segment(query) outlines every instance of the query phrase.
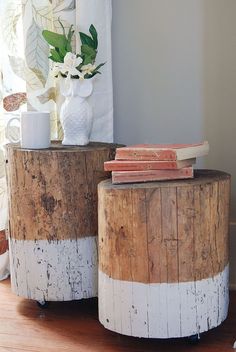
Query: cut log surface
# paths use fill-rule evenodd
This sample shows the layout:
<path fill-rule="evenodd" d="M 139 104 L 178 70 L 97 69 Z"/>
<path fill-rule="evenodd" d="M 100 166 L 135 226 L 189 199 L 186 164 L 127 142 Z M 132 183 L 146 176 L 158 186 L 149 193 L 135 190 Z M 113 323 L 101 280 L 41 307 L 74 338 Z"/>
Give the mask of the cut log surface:
<path fill-rule="evenodd" d="M 99 305 L 100 322 L 109 329 L 126 335 L 161 338 L 190 336 L 208 330 L 219 325 L 227 317 L 228 303 L 228 241 L 230 176 L 223 172 L 211 170 L 196 170 L 194 179 L 136 184 L 113 185 L 109 180 L 100 183 L 98 188 L 99 200 Z"/>
<path fill-rule="evenodd" d="M 13 291 L 22 296 L 38 300 L 65 300 L 77 299 L 97 296 L 97 184 L 109 177 L 110 173 L 104 172 L 104 162 L 113 159 L 117 145 L 105 143 L 92 143 L 84 147 L 63 146 L 55 141 L 49 149 L 37 150 L 27 150 L 15 145 L 7 145 L 7 175 L 9 191 L 9 211 L 10 251 Z"/>

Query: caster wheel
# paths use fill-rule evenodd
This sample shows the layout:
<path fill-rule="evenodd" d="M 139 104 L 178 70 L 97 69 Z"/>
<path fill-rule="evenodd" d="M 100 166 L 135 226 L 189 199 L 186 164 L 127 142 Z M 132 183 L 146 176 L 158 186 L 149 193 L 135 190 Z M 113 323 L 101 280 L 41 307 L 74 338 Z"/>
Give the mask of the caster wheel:
<path fill-rule="evenodd" d="M 200 341 L 200 334 L 194 334 L 196 335 L 192 335 L 188 337 L 187 338 L 189 344 L 194 345 L 198 344 Z"/>
<path fill-rule="evenodd" d="M 44 309 L 48 308 L 49 304 L 49 302 L 45 301 L 37 301 L 37 305 L 41 308 Z"/>

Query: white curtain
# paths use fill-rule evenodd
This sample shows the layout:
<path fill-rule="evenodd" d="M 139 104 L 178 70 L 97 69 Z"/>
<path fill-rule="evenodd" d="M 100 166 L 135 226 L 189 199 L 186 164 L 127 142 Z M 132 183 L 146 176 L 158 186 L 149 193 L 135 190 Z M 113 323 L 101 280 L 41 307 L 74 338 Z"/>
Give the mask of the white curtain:
<path fill-rule="evenodd" d="M 43 29 L 61 32 L 60 20 L 66 29 L 72 24 L 76 27 L 76 35 L 74 42 L 74 51 L 79 44 L 78 31 L 88 32 L 90 24 L 94 24 L 97 30 L 99 43 L 98 50 L 97 62 L 107 62 L 101 69 L 102 75 L 97 75 L 94 86 L 94 93 L 90 99 L 94 113 L 94 123 L 91 138 L 94 141 L 113 142 L 113 109 L 112 86 L 111 51 L 111 20 L 112 12 L 110 0 L 0 0 L 0 43 L 1 47 L 0 56 L 0 231 L 4 229 L 7 221 L 7 208 L 6 185 L 4 170 L 3 146 L 7 141 L 5 137 L 5 129 L 8 119 L 22 110 L 46 110 L 51 112 L 51 135 L 53 139 L 61 139 L 62 133 L 58 116 L 58 92 L 54 80 L 50 74 L 49 49 L 41 34 Z M 0 279 L 5 278 L 8 272 L 8 257 L 7 253 L 0 253 Z M 11 133 L 15 135 L 18 126 L 12 128 Z"/>
<path fill-rule="evenodd" d="M 97 62 L 106 62 L 106 65 L 101 68 L 102 76 L 98 75 L 95 81 L 95 86 L 94 93 L 90 99 L 95 115 L 95 121 L 94 121 L 91 139 L 95 141 L 113 142 L 113 103 L 112 80 L 112 70 L 111 47 L 111 25 L 112 9 L 111 0 L 77 0 L 77 4 L 76 19 L 77 27 L 81 32 L 86 32 L 92 22 L 98 31 L 99 38 L 99 49 L 97 58 Z"/>

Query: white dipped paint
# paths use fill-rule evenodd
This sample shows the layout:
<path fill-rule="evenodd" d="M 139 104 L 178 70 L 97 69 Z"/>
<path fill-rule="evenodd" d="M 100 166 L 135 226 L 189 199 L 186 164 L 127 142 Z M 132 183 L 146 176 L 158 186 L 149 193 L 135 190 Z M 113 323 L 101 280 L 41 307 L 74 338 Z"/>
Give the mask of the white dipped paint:
<path fill-rule="evenodd" d="M 9 241 L 12 291 L 18 295 L 27 298 L 39 301 L 67 301 L 93 297 L 97 297 L 97 237 L 88 237 L 71 240 L 48 241 L 46 240 L 28 241 L 11 239 Z"/>
<path fill-rule="evenodd" d="M 228 264 L 223 271 L 216 276 L 193 282 L 150 284 L 146 284 L 112 279 L 99 270 L 99 319 L 105 328 L 121 334 L 139 337 L 154 338 L 166 338 L 190 336 L 207 331 L 221 324 L 227 318 L 229 298 L 228 287 L 229 268 Z"/>

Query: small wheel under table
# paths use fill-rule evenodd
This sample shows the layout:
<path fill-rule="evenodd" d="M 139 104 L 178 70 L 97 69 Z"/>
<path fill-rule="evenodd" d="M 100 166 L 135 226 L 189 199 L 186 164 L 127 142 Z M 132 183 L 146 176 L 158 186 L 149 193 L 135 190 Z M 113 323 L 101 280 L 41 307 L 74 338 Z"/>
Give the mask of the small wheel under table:
<path fill-rule="evenodd" d="M 201 338 L 200 334 L 196 334 L 194 335 L 188 336 L 187 339 L 188 343 L 192 345 L 195 345 L 199 343 L 200 342 L 200 338 Z"/>
<path fill-rule="evenodd" d="M 49 304 L 49 302 L 47 301 L 42 301 L 44 300 L 40 301 L 36 301 L 38 306 L 43 309 L 44 309 L 48 308 Z"/>

